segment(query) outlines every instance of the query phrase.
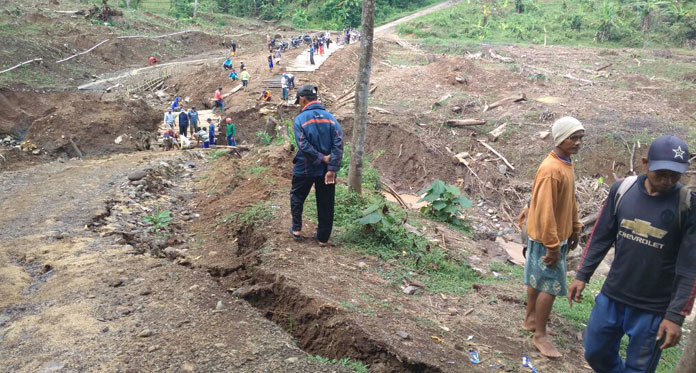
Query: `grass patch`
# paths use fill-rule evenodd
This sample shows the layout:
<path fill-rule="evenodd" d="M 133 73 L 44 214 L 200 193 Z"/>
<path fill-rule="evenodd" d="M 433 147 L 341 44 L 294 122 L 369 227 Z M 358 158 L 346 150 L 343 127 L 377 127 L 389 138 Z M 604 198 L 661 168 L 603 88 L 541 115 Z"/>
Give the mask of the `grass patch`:
<path fill-rule="evenodd" d="M 363 176 L 363 194 L 359 195 L 351 191 L 347 185 L 336 185 L 336 198 L 334 216 L 335 238 L 346 248 L 362 254 L 372 256 L 396 265 L 398 271 L 384 274 L 396 286 L 399 279 L 410 276 L 422 279 L 431 292 L 447 292 L 461 294 L 468 292 L 471 288 L 472 283 L 480 280 L 477 274 L 471 269 L 463 256 L 445 250 L 430 242 L 423 236 L 412 233 L 402 224 L 408 221 L 412 226 L 419 223 L 409 221 L 409 213 L 395 204 L 388 202 L 379 191 L 379 172 L 366 161 Z M 378 204 L 384 217 L 380 223 L 363 225 L 356 222 L 363 217 L 365 210 Z M 316 199 L 312 192 L 305 203 L 305 217 L 316 222 Z M 350 148 L 346 147 L 344 153 L 344 162 L 338 174 L 339 177 L 347 178 L 350 155 Z"/>
<path fill-rule="evenodd" d="M 229 213 L 222 218 L 220 222 L 225 223 L 234 222 L 237 224 L 245 226 L 252 226 L 257 227 L 269 222 L 272 218 L 275 207 L 270 205 L 267 201 L 260 201 L 255 204 L 244 211 L 238 212 L 233 212 Z"/>
<path fill-rule="evenodd" d="M 340 365 L 346 367 L 350 369 L 355 373 L 369 373 L 369 366 L 359 361 L 353 360 L 349 358 L 335 359 L 331 359 L 318 355 L 311 355 L 307 357 L 307 360 L 311 362 L 315 362 L 327 365 Z"/>
<path fill-rule="evenodd" d="M 209 155 L 211 160 L 215 160 L 228 153 L 226 152 L 228 151 L 221 149 L 217 150 L 215 150 L 211 151 Z"/>
<path fill-rule="evenodd" d="M 400 278 L 412 277 L 421 279 L 431 292 L 443 292 L 463 294 L 469 291 L 474 282 L 480 281 L 480 277 L 468 266 L 465 258 L 444 250 L 422 236 L 409 232 L 401 223 L 408 220 L 408 213 L 395 204 L 386 201 L 382 195 L 372 190 L 365 188 L 362 195 L 354 194 L 346 185 L 337 185 L 334 223 L 337 239 L 344 248 L 366 255 L 372 256 L 395 265 L 399 270 L 385 274 L 395 286 Z M 362 217 L 364 209 L 376 204 L 385 206 L 397 224 L 373 225 L 362 225 L 355 222 Z M 310 195 L 306 204 L 307 216 L 313 219 L 316 214 L 315 196 Z"/>
<path fill-rule="evenodd" d="M 264 172 L 270 168 L 266 166 L 254 166 L 247 169 L 246 168 L 246 173 L 253 175 L 258 175 Z"/>

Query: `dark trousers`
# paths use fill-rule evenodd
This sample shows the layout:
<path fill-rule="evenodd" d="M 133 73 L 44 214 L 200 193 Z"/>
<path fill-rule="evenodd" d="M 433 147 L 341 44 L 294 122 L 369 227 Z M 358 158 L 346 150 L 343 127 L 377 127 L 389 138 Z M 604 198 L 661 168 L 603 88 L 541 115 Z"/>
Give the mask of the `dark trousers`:
<path fill-rule="evenodd" d="M 187 136 L 187 133 L 188 125 L 180 125 L 179 128 L 180 132 L 179 130 L 180 135 Z"/>
<path fill-rule="evenodd" d="M 335 196 L 335 184 L 328 185 L 324 183 L 324 177 L 303 177 L 293 175 L 290 195 L 291 203 L 292 225 L 293 231 L 301 231 L 302 227 L 302 219 L 303 207 L 305 200 L 313 185 L 315 188 L 318 220 L 317 239 L 321 242 L 327 242 L 331 234 L 333 223 Z"/>
<path fill-rule="evenodd" d="M 591 367 L 597 372 L 604 373 L 655 372 L 661 353 L 656 337 L 659 325 L 663 319 L 661 315 L 641 310 L 611 299 L 600 293 L 595 299 L 595 304 L 588 322 L 584 337 L 585 358 Z M 624 334 L 629 335 L 629 341 L 626 351 L 626 360 L 622 359 L 619 354 L 621 340 Z"/>

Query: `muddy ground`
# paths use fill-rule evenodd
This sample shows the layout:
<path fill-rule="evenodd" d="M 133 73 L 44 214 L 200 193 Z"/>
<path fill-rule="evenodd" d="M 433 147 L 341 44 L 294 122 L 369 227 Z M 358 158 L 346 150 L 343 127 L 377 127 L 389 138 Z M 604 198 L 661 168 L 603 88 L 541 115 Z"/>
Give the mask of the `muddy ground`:
<path fill-rule="evenodd" d="M 367 155 L 385 182 L 400 192 L 413 194 L 437 178 L 459 185 L 474 201 L 475 207 L 467 211 L 473 236 L 417 217 L 426 237 L 476 268 L 479 276 L 466 294 L 434 293 L 422 288 L 413 295 L 403 294 L 404 281 L 417 283 L 417 274 L 407 275 L 393 263 L 358 254 L 340 245 L 329 250 L 288 239 L 289 217 L 288 195 L 292 152 L 281 146 L 264 146 L 257 133 L 266 129 L 268 112 L 282 124 L 293 119 L 299 108 L 278 105 L 279 89 L 271 90 L 276 100 L 262 105 L 256 99 L 264 88 L 262 81 L 277 76 L 266 68 L 263 35 L 272 29 L 251 34 L 235 64 L 244 60 L 252 76 L 251 86 L 227 98 L 225 115 L 238 122 L 238 142 L 250 145 L 251 151 L 216 153 L 200 150 L 165 153 L 153 142 L 164 111 L 175 94 L 189 99 L 187 104 L 205 108 L 217 85 L 228 91 L 238 84 L 227 81 L 218 63 L 226 54 L 213 37 L 202 36 L 190 45 L 181 38 L 187 52 L 163 86 L 163 93 L 83 92 L 53 88 L 37 90 L 12 85 L 0 90 L 0 141 L 8 135 L 23 148 L 5 147 L 0 150 L 0 310 L 0 367 L 9 371 L 348 371 L 345 366 L 307 357 L 312 355 L 363 362 L 376 372 L 419 371 L 489 371 L 491 367 L 517 372 L 522 355 L 530 355 L 541 371 L 586 372 L 577 326 L 556 315 L 551 318 L 565 357 L 555 362 L 541 358 L 519 326 L 524 312 L 523 286 L 513 273 L 492 273 L 509 259 L 502 246 L 491 239 L 516 240 L 515 217 L 527 197 L 534 170 L 550 149 L 550 139 L 539 136 L 561 115 L 575 115 L 587 126 L 585 150 L 576 158 L 579 179 L 585 180 L 581 203 L 582 217 L 595 212 L 605 187 L 591 187 L 599 176 L 609 183 L 635 169 L 651 138 L 672 132 L 694 142 L 696 91 L 692 77 L 694 52 L 527 46 L 479 46 L 466 56 L 441 55 L 416 44 L 406 48 L 390 39 L 376 41 L 367 140 Z M 356 77 L 358 45 L 339 50 L 316 72 L 295 74 L 297 84 L 318 84 L 322 99 L 339 120 L 349 140 L 353 125 L 353 104 L 341 105 L 340 97 L 349 92 Z M 166 45 L 148 44 L 138 48 L 117 44 L 118 50 L 107 49 L 78 61 L 108 79 L 143 67 L 133 62 L 153 49 L 168 50 Z M 507 129 L 496 141 L 486 140 L 514 166 L 514 170 L 478 142 L 488 138 L 488 132 L 507 122 Z M 144 219 L 165 210 L 172 213 L 172 223 L 158 231 Z M 21 9 L 16 22 L 54 22 L 53 16 Z M 485 125 L 460 128 L 444 125 L 447 119 L 484 119 Z M 83 83 L 94 80 L 89 74 L 51 70 L 52 74 Z M 493 101 L 524 92 L 526 99 L 485 110 Z M 473 348 L 485 358 L 481 365 L 470 364 L 468 351 Z M 74 46 L 88 47 L 105 35 L 98 32 Z M 244 214 L 259 205 L 268 206 L 270 213 Z M 513 60 L 505 63 L 491 55 L 490 50 Z M 468 168 L 453 156 L 465 152 Z M 125 78 L 125 86 L 149 75 Z M 298 48 L 285 54 L 286 61 L 301 52 Z M 154 30 L 166 32 L 175 26 L 165 24 Z M 304 231 L 314 229 L 310 218 Z M 201 56 L 207 61 L 187 63 Z"/>

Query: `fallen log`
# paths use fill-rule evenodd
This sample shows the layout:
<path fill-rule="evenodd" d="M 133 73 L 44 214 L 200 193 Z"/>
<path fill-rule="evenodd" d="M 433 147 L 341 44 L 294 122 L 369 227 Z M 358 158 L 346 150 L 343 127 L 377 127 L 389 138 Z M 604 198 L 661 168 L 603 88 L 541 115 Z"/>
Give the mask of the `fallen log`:
<path fill-rule="evenodd" d="M 478 59 L 482 57 L 482 53 L 481 52 L 473 53 L 467 52 L 465 56 L 463 56 L 467 59 Z"/>
<path fill-rule="evenodd" d="M 586 228 L 597 220 L 599 216 L 599 211 L 585 217 L 581 219 L 580 218 L 580 222 L 584 228 Z"/>
<path fill-rule="evenodd" d="M 378 107 L 373 106 L 368 108 L 384 114 L 393 114 L 393 113 L 385 109 Z"/>
<path fill-rule="evenodd" d="M 343 107 L 344 106 L 354 101 L 355 97 L 355 93 L 353 91 L 351 95 L 350 95 L 341 102 L 338 103 L 336 107 L 337 108 Z M 372 94 L 377 88 L 377 84 L 370 89 L 369 94 Z"/>
<path fill-rule="evenodd" d="M 507 126 L 507 123 L 503 123 L 503 124 L 490 131 L 488 135 L 488 140 L 492 142 L 493 142 L 497 141 L 498 137 L 502 135 L 506 130 Z"/>
<path fill-rule="evenodd" d="M 36 59 L 29 60 L 16 65 L 7 69 L 0 71 L 0 74 L 8 72 L 24 65 L 35 62 L 39 62 L 43 60 L 42 58 L 34 58 Z"/>
<path fill-rule="evenodd" d="M 569 73 L 563 76 L 563 77 L 568 79 L 573 80 L 579 81 L 588 84 L 593 85 L 594 83 L 593 81 L 576 77 Z"/>
<path fill-rule="evenodd" d="M 598 72 L 603 70 L 607 68 L 612 66 L 613 64 L 614 63 L 610 63 L 608 64 L 607 64 L 603 66 L 596 69 L 595 72 Z"/>
<path fill-rule="evenodd" d="M 60 14 L 75 15 L 84 15 L 85 13 L 85 11 L 84 10 L 66 11 L 56 10 L 55 12 Z"/>
<path fill-rule="evenodd" d="M 489 52 L 490 56 L 501 61 L 501 62 L 508 63 L 513 63 L 514 61 L 514 59 L 507 57 L 501 56 L 497 54 L 491 49 L 489 49 Z"/>
<path fill-rule="evenodd" d="M 386 192 L 392 195 L 403 208 L 408 209 L 409 207 L 401 197 L 390 185 L 383 181 L 380 181 L 380 183 L 384 188 Z"/>
<path fill-rule="evenodd" d="M 491 146 L 484 141 L 482 140 L 478 140 L 478 142 L 485 146 L 488 149 L 502 160 L 511 170 L 515 170 L 514 166 L 501 154 L 497 151 Z"/>
<path fill-rule="evenodd" d="M 449 126 L 455 127 L 462 126 L 467 126 L 482 125 L 486 123 L 486 120 L 472 119 L 463 119 L 461 120 L 457 119 L 453 119 L 451 120 L 447 120 L 446 123 Z"/>
<path fill-rule="evenodd" d="M 109 41 L 111 39 L 105 39 L 91 48 L 82 52 L 76 54 L 60 60 L 59 60 L 54 63 L 61 63 L 69 60 L 81 55 L 87 54 L 101 45 Z"/>
<path fill-rule="evenodd" d="M 508 103 L 524 101 L 526 101 L 526 96 L 524 93 L 520 93 L 515 95 L 507 97 L 495 102 L 490 105 L 488 105 L 484 108 L 483 112 L 490 110 Z"/>

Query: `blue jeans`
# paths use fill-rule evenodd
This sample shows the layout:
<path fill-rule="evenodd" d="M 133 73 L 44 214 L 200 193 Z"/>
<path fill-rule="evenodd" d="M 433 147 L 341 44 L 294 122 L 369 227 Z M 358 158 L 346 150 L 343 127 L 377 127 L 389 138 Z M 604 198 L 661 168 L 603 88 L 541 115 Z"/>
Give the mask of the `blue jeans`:
<path fill-rule="evenodd" d="M 228 135 L 227 138 L 227 145 L 230 146 L 236 146 L 236 140 L 234 136 L 232 135 Z"/>
<path fill-rule="evenodd" d="M 204 143 L 203 141 L 202 148 L 210 148 L 210 144 L 209 141 L 205 141 Z"/>
<path fill-rule="evenodd" d="M 286 101 L 288 100 L 289 91 L 287 87 L 283 87 L 282 90 L 282 99 Z"/>
<path fill-rule="evenodd" d="M 248 80 L 242 80 L 243 86 L 244 87 L 248 87 Z"/>
<path fill-rule="evenodd" d="M 600 293 L 595 299 L 595 305 L 590 316 L 584 338 L 585 357 L 588 363 L 596 372 L 603 373 L 644 372 L 655 372 L 661 353 L 656 337 L 659 325 L 663 319 L 662 315 L 640 310 L 620 302 L 611 299 Z M 629 335 L 629 341 L 626 352 L 626 361 L 623 361 L 619 355 L 621 340 L 624 334 Z"/>

